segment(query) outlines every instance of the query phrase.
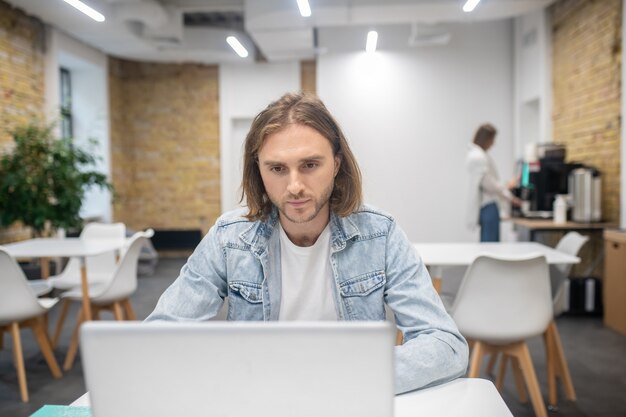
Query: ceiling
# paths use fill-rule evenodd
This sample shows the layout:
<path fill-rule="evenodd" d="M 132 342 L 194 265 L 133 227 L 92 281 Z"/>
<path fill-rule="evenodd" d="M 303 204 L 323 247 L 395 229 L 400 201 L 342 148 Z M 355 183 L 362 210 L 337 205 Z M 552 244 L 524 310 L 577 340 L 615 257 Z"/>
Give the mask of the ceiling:
<path fill-rule="evenodd" d="M 465 0 L 309 0 L 313 14 L 307 18 L 301 16 L 295 0 L 82 0 L 87 4 L 104 14 L 107 20 L 99 24 L 60 0 L 5 0 L 29 14 L 37 17 L 85 43 L 113 56 L 137 60 L 160 62 L 195 62 L 212 64 L 219 63 L 311 59 L 320 54 L 364 50 L 367 30 L 376 29 L 379 33 L 379 49 L 395 49 L 447 44 L 452 38 L 450 27 L 463 23 L 510 18 L 546 7 L 555 0 L 483 0 L 472 13 L 465 13 L 461 10 Z M 234 53 L 225 40 L 228 35 L 236 35 L 251 53 L 248 58 L 242 59 Z"/>

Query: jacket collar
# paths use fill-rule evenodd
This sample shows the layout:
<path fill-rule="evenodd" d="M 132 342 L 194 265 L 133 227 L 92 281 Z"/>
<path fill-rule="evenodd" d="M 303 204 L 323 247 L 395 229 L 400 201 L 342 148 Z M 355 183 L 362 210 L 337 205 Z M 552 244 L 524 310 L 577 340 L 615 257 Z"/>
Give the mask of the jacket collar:
<path fill-rule="evenodd" d="M 247 244 L 251 246 L 251 250 L 259 256 L 266 250 L 269 241 L 278 223 L 278 211 L 275 206 L 267 219 L 260 221 L 253 222 L 250 227 L 240 234 L 240 239 Z M 331 212 L 330 218 L 331 238 L 331 243 L 333 251 L 338 251 L 345 248 L 347 241 L 357 238 L 361 234 L 351 215 L 344 217 L 337 216 L 335 213 Z"/>
<path fill-rule="evenodd" d="M 336 214 L 331 212 L 330 220 L 331 226 L 332 249 L 336 252 L 345 248 L 347 241 L 358 238 L 360 234 L 358 227 L 354 222 L 351 215 L 344 217 L 337 216 Z"/>

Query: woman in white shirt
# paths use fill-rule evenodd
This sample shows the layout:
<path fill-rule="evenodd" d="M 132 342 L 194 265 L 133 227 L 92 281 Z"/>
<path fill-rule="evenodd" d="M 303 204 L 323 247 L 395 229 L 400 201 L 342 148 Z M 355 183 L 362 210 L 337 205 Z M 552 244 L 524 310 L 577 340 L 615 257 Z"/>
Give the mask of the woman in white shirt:
<path fill-rule="evenodd" d="M 507 186 L 500 184 L 494 162 L 487 152 L 494 144 L 497 131 L 493 125 L 487 123 L 482 125 L 477 129 L 466 159 L 466 165 L 469 175 L 469 198 L 467 210 L 467 222 L 470 229 L 480 225 L 480 242 L 499 242 L 500 216 L 498 206 L 498 199 L 502 198 L 517 206 L 521 205 L 521 200 L 513 195 Z"/>

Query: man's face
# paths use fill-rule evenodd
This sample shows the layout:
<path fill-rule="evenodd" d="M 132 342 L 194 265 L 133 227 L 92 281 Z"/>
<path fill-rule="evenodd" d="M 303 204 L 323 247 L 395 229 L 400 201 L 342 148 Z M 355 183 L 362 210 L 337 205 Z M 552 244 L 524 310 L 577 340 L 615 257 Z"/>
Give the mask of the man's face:
<path fill-rule="evenodd" d="M 340 161 L 338 157 L 334 157 L 330 142 L 315 129 L 303 125 L 293 124 L 267 137 L 258 154 L 260 172 L 267 193 L 272 203 L 279 209 L 281 220 L 299 224 L 318 221 L 323 227 L 327 224 L 329 213 L 329 207 L 328 203 L 334 186 L 334 178 L 339 168 Z"/>

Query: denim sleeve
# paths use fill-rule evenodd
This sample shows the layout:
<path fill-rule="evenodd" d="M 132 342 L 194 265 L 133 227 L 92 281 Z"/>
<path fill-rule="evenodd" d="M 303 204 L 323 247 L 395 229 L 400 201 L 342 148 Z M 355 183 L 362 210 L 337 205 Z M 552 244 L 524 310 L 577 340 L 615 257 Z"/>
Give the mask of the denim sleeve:
<path fill-rule="evenodd" d="M 146 321 L 164 320 L 169 321 L 205 321 L 215 316 L 218 312 L 223 303 L 223 299 L 227 296 L 227 286 L 225 257 L 222 246 L 219 241 L 219 227 L 214 225 L 196 248 L 182 268 L 178 277 L 174 282 L 161 296 L 153 312 L 147 317 Z"/>
<path fill-rule="evenodd" d="M 464 375 L 468 364 L 468 345 L 444 307 L 432 284 L 429 274 L 414 248 L 402 230 L 393 221 L 390 231 L 387 246 L 386 262 L 387 284 L 385 300 L 393 312 L 398 329 L 404 334 L 404 344 L 395 348 L 396 384 L 396 394 L 428 386 L 440 384 Z"/>

